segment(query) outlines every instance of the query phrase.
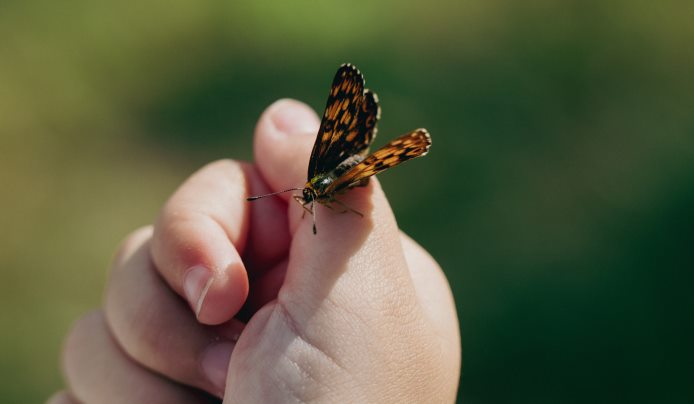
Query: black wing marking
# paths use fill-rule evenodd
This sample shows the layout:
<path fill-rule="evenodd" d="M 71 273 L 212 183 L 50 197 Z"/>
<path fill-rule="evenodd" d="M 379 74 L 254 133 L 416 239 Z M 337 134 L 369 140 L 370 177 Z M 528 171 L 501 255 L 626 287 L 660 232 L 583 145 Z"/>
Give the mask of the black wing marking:
<path fill-rule="evenodd" d="M 417 129 L 395 139 L 386 145 L 376 151 L 361 162 L 336 179 L 328 186 L 324 192 L 325 195 L 337 192 L 356 186 L 364 184 L 364 180 L 368 180 L 371 176 L 396 166 L 410 159 L 423 156 L 427 154 L 431 145 L 431 137 L 426 129 Z"/>
<path fill-rule="evenodd" d="M 366 156 L 369 147 L 376 135 L 376 125 L 380 116 L 380 110 L 376 95 L 368 90 L 364 90 L 364 81 L 363 77 L 357 68 L 350 64 L 345 64 L 339 68 L 334 78 L 319 131 L 310 158 L 308 170 L 308 180 L 321 173 L 325 173 L 333 170 L 344 160 L 354 155 Z"/>

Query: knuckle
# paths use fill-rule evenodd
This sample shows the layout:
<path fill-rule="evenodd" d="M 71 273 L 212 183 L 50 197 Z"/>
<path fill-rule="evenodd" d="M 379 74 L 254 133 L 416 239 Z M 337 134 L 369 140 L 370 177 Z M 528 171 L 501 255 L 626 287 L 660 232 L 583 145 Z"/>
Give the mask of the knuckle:
<path fill-rule="evenodd" d="M 144 242 L 146 240 L 150 238 L 153 230 L 151 225 L 147 225 L 139 228 L 131 233 L 122 240 L 113 257 L 113 268 L 116 269 L 122 267 L 123 265 Z"/>
<path fill-rule="evenodd" d="M 276 301 L 274 313 L 276 318 L 295 338 L 298 343 L 294 345 L 295 351 L 289 350 L 285 352 L 285 356 L 299 369 L 304 369 L 304 374 L 309 379 L 316 383 L 320 384 L 323 375 L 317 373 L 312 375 L 312 369 L 320 368 L 323 369 L 330 369 L 335 372 L 346 372 L 346 368 L 339 360 L 329 343 L 324 342 L 320 335 L 312 335 L 315 333 L 308 331 L 302 321 L 298 320 L 296 316 L 288 305 L 281 298 Z"/>
<path fill-rule="evenodd" d="M 49 404 L 69 404 L 76 403 L 70 396 L 68 392 L 66 391 L 60 391 L 55 393 L 48 399 L 46 403 Z"/>
<path fill-rule="evenodd" d="M 62 354 L 62 365 L 64 374 L 68 377 L 74 373 L 80 353 L 85 349 L 85 345 L 90 341 L 93 334 L 98 327 L 104 327 L 104 315 L 102 310 L 95 310 L 86 314 L 77 320 L 72 326 L 64 342 Z"/>
<path fill-rule="evenodd" d="M 242 163 L 231 159 L 220 159 L 208 163 L 198 170 L 189 180 L 190 181 L 200 182 L 213 181 L 217 184 L 220 180 L 226 182 L 234 182 L 243 181 Z"/>
<path fill-rule="evenodd" d="M 208 170 L 221 171 L 225 171 L 236 168 L 238 163 L 234 160 L 226 158 L 220 159 L 210 162 L 203 166 L 202 171 Z"/>

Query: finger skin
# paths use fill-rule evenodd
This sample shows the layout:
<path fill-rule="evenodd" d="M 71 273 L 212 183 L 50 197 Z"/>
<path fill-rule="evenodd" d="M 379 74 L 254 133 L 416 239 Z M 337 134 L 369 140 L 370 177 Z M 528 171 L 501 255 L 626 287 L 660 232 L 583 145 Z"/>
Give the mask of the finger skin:
<path fill-rule="evenodd" d="M 366 215 L 363 220 L 351 214 L 341 215 L 319 206 L 319 235 L 313 236 L 308 219 L 301 220 L 301 208 L 274 197 L 271 204 L 251 204 L 242 215 L 216 211 L 217 202 L 199 212 L 192 208 L 213 197 L 221 173 L 208 166 L 192 177 L 170 201 L 158 224 L 163 230 L 158 259 L 154 259 L 162 276 L 172 267 L 189 268 L 192 262 L 208 264 L 219 257 L 217 249 L 226 241 L 244 261 L 243 273 L 256 290 L 247 303 L 262 308 L 253 316 L 233 351 L 225 395 L 226 402 L 314 401 L 438 402 L 454 400 L 459 368 L 459 335 L 450 289 L 437 264 L 421 247 L 400 233 L 388 203 L 377 181 L 339 197 L 343 201 Z M 167 285 L 156 286 L 156 274 L 150 264 L 150 271 L 114 270 L 112 298 L 107 298 L 107 305 L 117 335 L 130 354 L 152 368 L 169 368 L 165 361 L 157 366 L 141 358 L 161 356 L 155 345 L 174 341 L 165 351 L 197 351 L 196 341 L 210 329 L 195 324 L 195 318 L 172 292 L 159 294 Z M 292 169 L 303 158 L 288 152 L 264 163 L 276 166 L 253 169 L 238 163 L 244 181 L 245 195 L 272 190 L 305 174 L 305 162 Z M 256 154 L 263 155 L 262 147 L 272 146 L 286 151 L 310 149 L 314 136 L 294 137 L 274 132 L 272 142 L 262 140 L 272 127 L 261 119 L 256 132 Z M 141 235 L 117 254 L 123 268 L 133 264 L 137 257 L 147 238 Z M 285 232 L 272 246 L 281 245 L 264 257 L 264 241 L 278 234 L 263 235 L 263 229 L 274 224 Z M 227 239 L 213 233 L 215 247 L 204 251 L 209 221 L 214 222 Z M 167 323 L 179 325 L 173 329 L 199 329 L 182 335 L 178 347 Z M 120 351 L 126 361 L 157 380 L 167 379 L 146 370 Z M 211 299 L 197 318 L 215 325 L 210 315 Z M 200 355 L 180 355 L 186 369 Z M 143 317 L 153 324 L 152 329 L 137 327 Z M 171 286 L 177 294 L 185 295 L 184 286 Z M 199 374 L 180 375 L 180 380 L 195 379 Z M 152 295 L 154 300 L 139 299 L 136 295 Z M 229 232 L 227 226 L 236 226 L 241 233 Z M 179 305 L 169 316 L 163 313 L 175 306 Z M 290 249 L 288 235 L 294 236 Z M 301 116 L 290 109 L 290 116 Z M 229 174 L 226 166 L 221 177 Z M 282 146 L 292 143 L 295 149 Z"/>
<path fill-rule="evenodd" d="M 71 397 L 68 392 L 64 391 L 60 391 L 51 396 L 47 401 L 46 404 L 80 404 L 72 398 Z"/>
<path fill-rule="evenodd" d="M 461 367 L 461 343 L 458 318 L 456 312 L 456 307 L 451 289 L 444 273 L 438 264 L 425 249 L 407 235 L 401 232 L 401 240 L 407 263 L 420 306 L 430 325 L 431 329 L 439 338 L 443 357 L 450 359 L 441 363 L 441 373 L 447 377 L 448 382 L 442 384 L 448 388 L 446 394 L 454 401 L 457 394 L 457 388 Z"/>
<path fill-rule="evenodd" d="M 248 294 L 248 278 L 240 254 L 245 243 L 248 209 L 243 200 L 246 194 L 246 177 L 240 164 L 227 160 L 214 163 L 202 168 L 184 183 L 165 204 L 156 223 L 152 244 L 152 257 L 161 275 L 178 294 L 187 298 L 199 321 L 206 324 L 218 324 L 228 320 L 240 309 Z"/>
<path fill-rule="evenodd" d="M 200 325 L 182 299 L 174 293 L 158 275 L 150 258 L 149 250 L 152 233 L 151 227 L 146 227 L 135 232 L 124 241 L 114 263 L 106 294 L 105 313 L 109 328 L 120 346 L 133 361 L 170 379 L 202 389 L 212 394 L 221 396 L 224 389 L 224 380 L 211 379 L 216 373 L 206 370 L 207 356 L 232 349 L 244 325 L 233 319 L 223 327 L 212 327 Z M 219 359 L 228 362 L 228 357 Z M 226 375 L 226 365 L 222 372 Z"/>
<path fill-rule="evenodd" d="M 175 292 L 186 298 L 199 321 L 205 324 L 218 324 L 227 321 L 237 313 L 248 297 L 249 279 L 254 279 L 283 259 L 288 249 L 290 237 L 286 217 L 286 203 L 273 197 L 254 204 L 245 201 L 249 194 L 265 194 L 270 190 L 256 169 L 250 165 L 230 160 L 220 160 L 203 167 L 186 181 L 167 202 L 157 219 L 152 246 L 152 257 L 159 271 Z M 194 268 L 204 276 L 192 276 Z"/>
<path fill-rule="evenodd" d="M 287 202 L 281 198 L 269 197 L 251 202 L 245 202 L 250 210 L 250 223 L 248 227 L 248 241 L 242 256 L 251 281 L 261 276 L 267 271 L 276 266 L 280 261 L 285 260 L 291 240 L 289 230 L 289 224 L 286 216 Z M 244 169 L 247 175 L 249 187 L 249 195 L 263 195 L 271 192 L 271 188 L 267 185 L 256 167 L 248 164 L 243 164 Z"/>
<path fill-rule="evenodd" d="M 299 187 L 303 187 L 306 181 L 308 161 L 318 130 L 320 122 L 315 112 L 308 106 L 298 101 L 289 99 L 283 99 L 275 102 L 263 112 L 256 126 L 254 138 L 254 158 L 262 176 L 273 192 Z M 292 191 L 277 196 L 287 201 L 291 201 Z"/>
<path fill-rule="evenodd" d="M 406 234 L 401 231 L 401 241 L 410 273 L 420 304 L 433 326 L 441 328 L 440 334 L 449 334 L 448 328 L 457 333 L 459 329 L 453 296 L 445 275 L 440 267 L 431 255 L 420 245 Z"/>
<path fill-rule="evenodd" d="M 210 397 L 198 391 L 180 385 L 148 371 L 132 362 L 118 347 L 109 334 L 103 314 L 98 310 L 85 316 L 77 322 L 68 336 L 63 353 L 63 369 L 69 389 L 77 401 L 83 403 L 163 403 L 205 403 L 212 402 Z"/>
<path fill-rule="evenodd" d="M 278 293 L 284 282 L 288 261 L 285 259 L 256 279 L 252 280 L 251 288 L 252 292 L 249 297 L 244 308 L 242 319 L 247 320 L 259 310 L 268 303 L 277 299 Z"/>
<path fill-rule="evenodd" d="M 364 215 L 363 219 L 351 214 L 339 214 L 320 205 L 314 207 L 318 221 L 318 235 L 313 235 L 311 221 L 303 217 L 300 207 L 289 204 L 288 213 L 292 240 L 285 280 L 275 301 L 262 308 L 248 324 L 238 343 L 230 364 L 230 374 L 245 371 L 247 384 L 227 384 L 226 397 L 249 398 L 258 393 L 252 387 L 257 383 L 266 383 L 261 400 L 270 401 L 288 395 L 298 401 L 318 401 L 392 402 L 452 400 L 457 381 L 448 381 L 446 389 L 441 388 L 441 363 L 457 361 L 446 357 L 451 351 L 444 346 L 450 338 L 442 338 L 432 329 L 429 317 L 420 306 L 420 300 L 413 284 L 396 221 L 378 181 L 374 180 L 368 186 L 351 190 L 338 198 Z M 300 132 L 282 131 L 273 120 L 273 114 L 298 115 L 296 106 L 286 103 L 270 107 L 262 116 L 255 134 L 256 162 L 265 180 L 275 191 L 305 181 L 305 168 L 315 135 L 308 136 Z M 269 363 L 268 368 L 257 368 L 256 363 Z"/>
<path fill-rule="evenodd" d="M 314 205 L 317 218 L 318 234 L 313 235 L 311 220 L 296 203 L 288 204 L 289 227 L 293 237 L 288 271 L 280 298 L 295 295 L 304 303 L 314 295 L 315 304 L 319 304 L 324 290 L 332 290 L 335 280 L 344 276 L 352 281 L 345 285 L 349 295 L 351 286 L 378 285 L 383 277 L 383 271 L 371 271 L 372 267 L 380 267 L 386 270 L 387 284 L 394 288 L 409 291 L 414 295 L 402 250 L 398 228 L 388 202 L 377 181 L 373 179 L 368 186 L 353 189 L 337 197 L 347 205 L 364 214 L 363 219 L 351 213 L 340 214 L 319 204 Z M 262 115 L 256 128 L 254 140 L 256 163 L 264 179 L 276 191 L 290 184 L 300 184 L 305 181 L 308 161 L 316 136 L 296 129 L 306 127 L 301 123 L 291 124 L 291 119 L 300 120 L 306 113 L 307 107 L 298 101 L 282 100 L 270 106 Z M 378 300 L 382 298 L 369 292 L 362 304 L 371 305 L 371 296 Z M 354 269 L 347 271 L 346 263 L 356 264 L 362 257 L 363 265 L 353 265 Z M 391 293 L 383 290 L 384 294 Z"/>

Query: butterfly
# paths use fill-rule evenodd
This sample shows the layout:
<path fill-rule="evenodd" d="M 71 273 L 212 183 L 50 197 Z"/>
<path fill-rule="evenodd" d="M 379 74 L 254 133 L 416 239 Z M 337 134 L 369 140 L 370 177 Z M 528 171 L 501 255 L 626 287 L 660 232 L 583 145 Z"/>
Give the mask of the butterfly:
<path fill-rule="evenodd" d="M 377 95 L 365 87 L 365 81 L 360 71 L 353 64 L 343 64 L 339 68 L 333 80 L 326 106 L 309 161 L 307 181 L 303 188 L 293 188 L 264 195 L 249 197 L 247 201 L 252 201 L 265 197 L 291 191 L 302 191 L 302 195 L 294 195 L 294 199 L 313 217 L 313 233 L 317 234 L 315 202 L 320 203 L 332 209 L 334 204 L 340 205 L 345 212 L 350 211 L 358 215 L 364 216 L 337 199 L 336 196 L 354 187 L 367 185 L 371 176 L 398 165 L 410 159 L 426 155 L 431 145 L 431 137 L 426 129 L 417 129 L 399 137 L 369 155 L 369 149 L 377 133 L 377 124 L 380 117 L 380 108 Z"/>

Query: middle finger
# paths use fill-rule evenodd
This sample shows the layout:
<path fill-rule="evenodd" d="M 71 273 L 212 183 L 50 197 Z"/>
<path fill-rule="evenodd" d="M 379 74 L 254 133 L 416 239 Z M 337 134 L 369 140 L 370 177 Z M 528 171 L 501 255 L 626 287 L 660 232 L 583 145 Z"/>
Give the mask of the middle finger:
<path fill-rule="evenodd" d="M 144 366 L 181 383 L 197 387 L 217 395 L 223 392 L 226 379 L 228 361 L 243 326 L 239 321 L 233 320 L 218 326 L 206 326 L 199 323 L 184 301 L 168 287 L 158 274 L 151 261 L 149 252 L 152 229 L 147 227 L 132 234 L 124 243 L 115 261 L 110 280 L 107 287 L 105 310 L 108 324 L 120 346 L 134 360 Z"/>

